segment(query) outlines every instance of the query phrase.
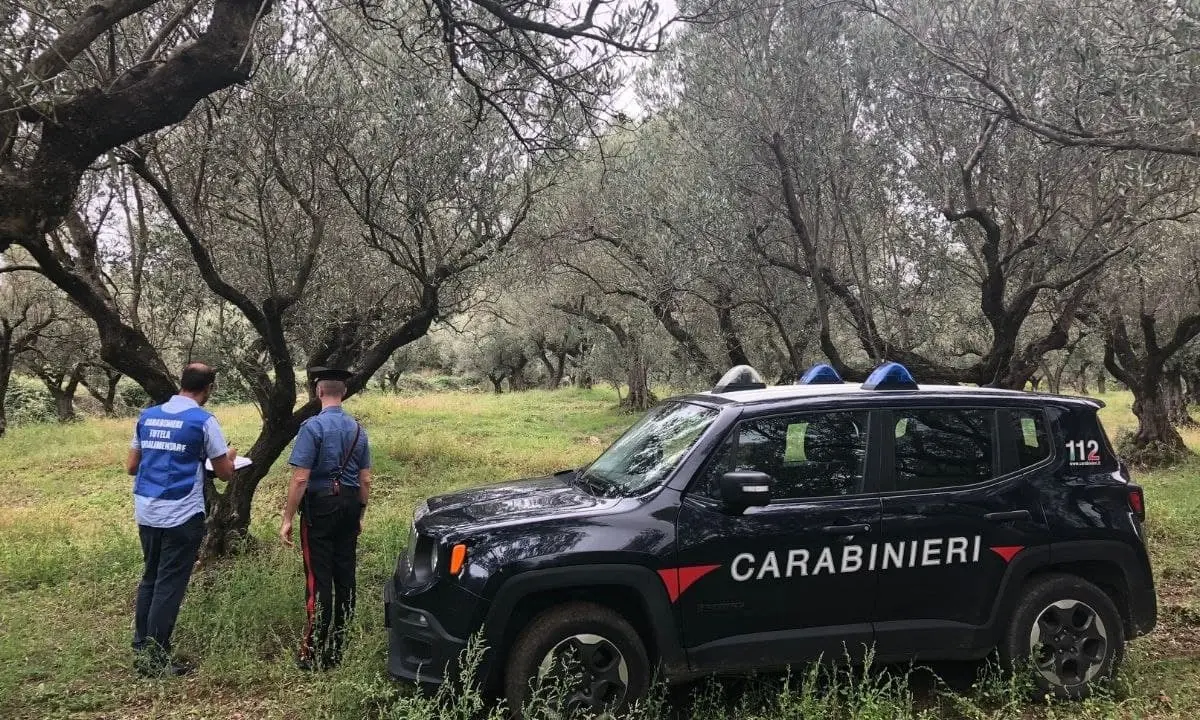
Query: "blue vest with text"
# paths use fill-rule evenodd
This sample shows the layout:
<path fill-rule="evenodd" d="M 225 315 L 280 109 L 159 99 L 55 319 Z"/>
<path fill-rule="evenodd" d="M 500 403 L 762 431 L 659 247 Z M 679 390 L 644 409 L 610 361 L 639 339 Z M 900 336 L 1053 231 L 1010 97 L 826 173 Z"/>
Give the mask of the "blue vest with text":
<path fill-rule="evenodd" d="M 137 433 L 141 454 L 141 460 L 135 482 L 134 493 L 140 496 L 165 500 L 182 500 L 190 494 L 199 476 L 200 466 L 205 460 L 205 424 L 212 415 L 201 408 L 193 408 L 177 413 L 166 413 L 159 405 L 143 411 L 137 423 Z"/>

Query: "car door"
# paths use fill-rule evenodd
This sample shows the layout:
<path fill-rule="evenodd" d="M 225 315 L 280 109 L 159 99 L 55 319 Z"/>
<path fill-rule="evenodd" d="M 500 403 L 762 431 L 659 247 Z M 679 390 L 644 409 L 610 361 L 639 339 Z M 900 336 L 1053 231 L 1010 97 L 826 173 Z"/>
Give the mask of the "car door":
<path fill-rule="evenodd" d="M 935 658 L 976 656 L 989 649 L 993 640 L 985 628 L 992 614 L 1007 567 L 1017 554 L 1049 546 L 1049 531 L 1032 479 L 1050 465 L 1053 453 L 1044 413 L 1035 409 L 973 407 L 894 408 L 885 417 L 880 447 L 883 452 L 882 541 L 879 568 L 879 599 L 874 616 L 878 651 L 882 657 Z"/>
<path fill-rule="evenodd" d="M 880 500 L 872 492 L 878 464 L 870 460 L 868 411 L 820 411 L 744 419 L 738 423 L 685 494 L 677 521 L 679 581 L 675 597 L 690 663 L 695 670 L 714 671 L 786 665 L 826 655 L 859 654 L 873 640 L 870 618 L 875 598 L 875 573 L 868 569 L 864 548 L 879 536 Z M 764 507 L 730 508 L 721 501 L 718 480 L 726 471 L 751 470 L 767 473 L 773 480 L 771 502 Z"/>

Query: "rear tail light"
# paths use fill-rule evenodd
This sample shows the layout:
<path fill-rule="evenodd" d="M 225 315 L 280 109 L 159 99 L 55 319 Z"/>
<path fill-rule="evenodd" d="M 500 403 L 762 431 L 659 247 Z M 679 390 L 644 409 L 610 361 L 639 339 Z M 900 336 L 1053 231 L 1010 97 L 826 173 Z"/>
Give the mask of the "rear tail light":
<path fill-rule="evenodd" d="M 1130 486 L 1128 492 L 1128 503 L 1130 509 L 1140 521 L 1145 521 L 1145 505 L 1144 492 L 1142 488 L 1138 486 Z"/>

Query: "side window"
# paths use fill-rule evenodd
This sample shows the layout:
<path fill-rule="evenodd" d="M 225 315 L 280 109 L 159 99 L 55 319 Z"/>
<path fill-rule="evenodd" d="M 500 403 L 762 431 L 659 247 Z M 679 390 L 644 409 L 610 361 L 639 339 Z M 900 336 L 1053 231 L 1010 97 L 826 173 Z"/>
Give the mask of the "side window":
<path fill-rule="evenodd" d="M 1013 408 L 1002 412 L 1001 417 L 1006 417 L 1010 424 L 1016 447 L 1016 469 L 1021 469 L 1035 465 L 1049 458 L 1052 453 L 1049 430 L 1044 413 L 1038 410 Z"/>
<path fill-rule="evenodd" d="M 772 499 L 779 500 L 818 498 L 856 494 L 863 490 L 868 412 L 837 411 L 799 414 L 791 416 L 745 421 L 735 428 L 733 435 L 721 448 L 706 477 L 706 490 L 711 497 L 719 497 L 719 479 L 724 473 L 734 470 L 753 470 L 766 473 L 774 479 Z"/>
<path fill-rule="evenodd" d="M 1108 473 L 1119 469 L 1118 459 L 1106 437 L 1105 432 L 1094 407 L 1081 405 L 1068 408 L 1047 408 L 1056 428 L 1056 442 L 1067 463 L 1066 471 L 1071 474 L 1084 476 L 1099 473 Z"/>
<path fill-rule="evenodd" d="M 915 409 L 893 411 L 895 426 L 894 465 L 896 490 L 931 489 L 967 485 L 988 480 L 994 476 L 994 425 L 995 411 L 982 409 Z"/>

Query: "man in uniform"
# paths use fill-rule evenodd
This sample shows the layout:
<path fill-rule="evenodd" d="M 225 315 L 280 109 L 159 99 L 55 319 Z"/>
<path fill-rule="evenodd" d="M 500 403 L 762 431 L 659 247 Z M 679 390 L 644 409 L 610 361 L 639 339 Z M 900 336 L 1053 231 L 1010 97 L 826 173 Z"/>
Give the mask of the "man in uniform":
<path fill-rule="evenodd" d="M 335 666 L 340 662 L 345 639 L 346 626 L 353 612 L 355 601 L 355 576 L 357 540 L 369 495 L 371 459 L 367 435 L 360 425 L 341 408 L 347 391 L 346 380 L 352 374 L 344 370 L 311 367 L 308 372 L 322 407 L 321 412 L 301 425 L 289 462 L 293 470 L 279 536 L 286 547 L 293 547 L 292 522 L 297 510 L 301 513 L 300 539 L 306 577 L 306 623 L 297 662 L 302 669 L 317 669 Z"/>
<path fill-rule="evenodd" d="M 188 364 L 182 373 L 179 393 L 164 403 L 141 412 L 126 463 L 126 471 L 135 477 L 133 492 L 135 514 L 144 558 L 144 571 L 137 593 L 134 636 L 135 668 L 143 676 L 184 675 L 192 668 L 171 658 L 171 636 L 204 533 L 204 460 L 211 460 L 214 473 L 227 482 L 233 478 L 235 450 L 228 447 L 221 429 L 213 415 L 202 408 L 211 395 L 217 373 L 201 363 Z"/>

